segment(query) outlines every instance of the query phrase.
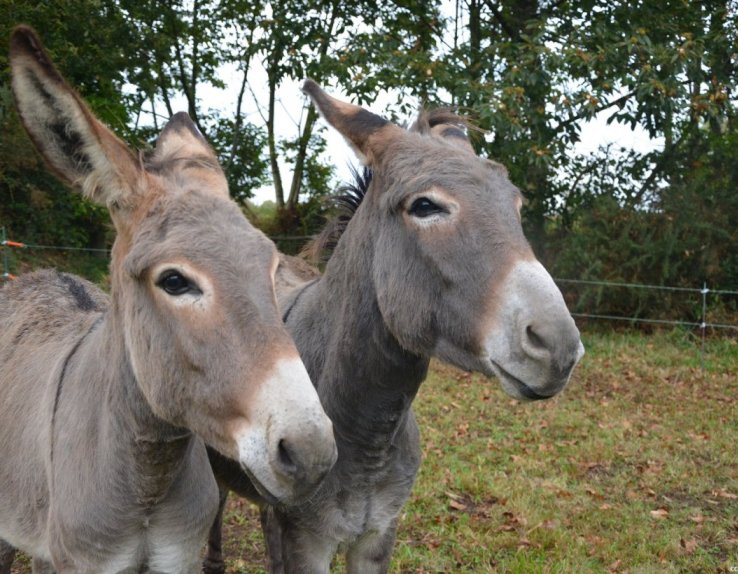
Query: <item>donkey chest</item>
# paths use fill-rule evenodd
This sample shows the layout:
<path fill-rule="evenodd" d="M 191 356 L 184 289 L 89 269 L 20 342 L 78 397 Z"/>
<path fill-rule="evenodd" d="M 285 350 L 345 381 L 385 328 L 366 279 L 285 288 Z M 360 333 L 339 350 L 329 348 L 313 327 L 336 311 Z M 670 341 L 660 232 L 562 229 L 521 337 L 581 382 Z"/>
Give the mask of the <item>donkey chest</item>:
<path fill-rule="evenodd" d="M 105 573 L 125 573 L 136 574 L 140 572 L 183 573 L 199 572 L 200 548 L 211 520 L 188 520 L 182 517 L 178 519 L 164 511 L 161 515 L 156 513 L 139 521 L 128 534 L 120 532 L 118 538 L 103 545 L 97 539 L 86 547 L 88 553 L 86 561 L 79 553 L 75 558 L 88 562 L 89 570 Z"/>
<path fill-rule="evenodd" d="M 411 411 L 407 411 L 407 417 L 403 417 L 404 424 L 389 435 L 369 443 L 365 439 L 360 446 L 352 445 L 347 447 L 339 442 L 339 460 L 328 482 L 327 489 L 331 494 L 323 497 L 322 508 L 315 519 L 323 522 L 316 527 L 340 545 L 350 544 L 359 538 L 371 532 L 382 533 L 393 525 L 402 507 L 410 495 L 420 462 L 417 426 Z"/>
<path fill-rule="evenodd" d="M 389 482 L 356 488 L 343 488 L 337 492 L 328 503 L 324 505 L 320 518 L 322 531 L 330 533 L 329 537 L 340 545 L 350 544 L 367 533 L 374 532 L 382 533 L 392 526 L 398 514 L 409 495 L 412 487 L 412 481 L 402 481 L 400 482 Z"/>
<path fill-rule="evenodd" d="M 56 496 L 52 510 L 50 528 L 55 543 L 51 551 L 55 559 L 71 565 L 71 571 L 90 571 L 107 573 L 128 572 L 137 573 L 143 571 L 181 573 L 197 571 L 200 548 L 217 510 L 218 491 L 214 479 L 206 473 L 203 478 L 199 469 L 204 463 L 204 446 L 198 445 L 194 452 L 201 452 L 196 465 L 188 458 L 168 480 L 165 488 L 157 481 L 152 482 L 147 474 L 139 472 L 133 473 L 126 482 L 122 482 L 123 469 L 117 468 L 119 484 L 88 478 L 90 484 L 105 484 L 110 488 L 81 488 L 74 492 L 79 496 Z"/>
<path fill-rule="evenodd" d="M 174 573 L 198 572 L 199 568 L 199 549 L 203 536 L 203 532 L 198 532 L 198 536 L 175 537 L 169 532 L 163 531 L 161 532 L 151 532 L 135 541 L 131 541 L 128 552 L 123 552 L 111 558 L 103 571 L 111 573 L 125 571 L 136 573 L 143 571 Z M 134 562 L 131 558 L 135 556 L 139 557 Z"/>

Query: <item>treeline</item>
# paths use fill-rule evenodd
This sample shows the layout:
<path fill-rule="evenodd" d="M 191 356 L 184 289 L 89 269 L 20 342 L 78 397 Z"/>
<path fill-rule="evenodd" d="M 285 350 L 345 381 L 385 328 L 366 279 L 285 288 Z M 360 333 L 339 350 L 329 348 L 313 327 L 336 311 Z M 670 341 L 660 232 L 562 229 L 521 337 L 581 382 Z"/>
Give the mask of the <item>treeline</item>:
<path fill-rule="evenodd" d="M 326 147 L 314 110 L 295 110 L 294 137 L 279 136 L 280 86 L 310 76 L 360 103 L 371 104 L 379 94 L 393 94 L 397 102 L 385 112 L 406 120 L 418 105 L 452 105 L 469 114 L 485 133 L 473 142 L 481 154 L 502 161 L 526 197 L 524 221 L 535 250 L 556 276 L 692 287 L 706 281 L 714 288 L 738 289 L 738 133 L 736 121 L 737 10 L 730 0 L 639 2 L 614 0 L 439 0 L 370 2 L 355 0 L 261 2 L 238 0 L 56 0 L 44 3 L 0 0 L 0 36 L 7 38 L 15 23 L 36 26 L 63 72 L 109 125 L 136 146 L 145 147 L 173 110 L 174 101 L 181 102 L 221 155 L 235 199 L 245 203 L 258 186 L 272 185 L 277 215 L 265 224 L 275 233 L 311 234 L 320 224 L 324 197 L 335 184 L 331 162 L 319 153 Z M 97 247 L 106 243 L 104 212 L 80 200 L 69 200 L 32 151 L 14 112 L 9 91 L 7 51 L 0 53 L 0 223 L 17 236 L 40 242 Z M 600 113 L 608 122 L 641 128 L 659 144 L 644 154 L 612 144 L 586 156 L 574 153 L 584 123 Z M 694 311 L 666 297 L 601 297 L 592 290 L 581 297 L 588 309 L 617 314 L 641 313 L 654 308 L 683 315 Z M 222 87 L 226 69 L 234 98 L 230 109 L 212 110 L 201 94 L 210 87 Z"/>

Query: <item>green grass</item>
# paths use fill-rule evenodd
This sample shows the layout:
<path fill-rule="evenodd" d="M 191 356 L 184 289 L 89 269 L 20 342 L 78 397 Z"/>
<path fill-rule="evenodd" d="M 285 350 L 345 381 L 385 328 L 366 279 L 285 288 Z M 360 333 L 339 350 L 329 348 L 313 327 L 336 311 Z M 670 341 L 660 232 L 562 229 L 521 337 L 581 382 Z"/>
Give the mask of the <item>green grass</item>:
<path fill-rule="evenodd" d="M 565 393 L 546 403 L 522 404 L 507 399 L 493 384 L 440 366 L 433 370 L 416 404 L 425 442 L 425 459 L 413 496 L 404 514 L 394 566 L 395 572 L 712 572 L 738 563 L 738 409 L 738 343 L 728 340 L 710 340 L 705 373 L 700 372 L 696 342 L 677 334 L 644 336 L 639 334 L 601 335 L 585 336 L 588 352 Z"/>
<path fill-rule="evenodd" d="M 521 404 L 509 398 L 493 382 L 435 363 L 415 402 L 424 445 L 424 461 L 412 496 L 402 514 L 391 571 L 397 573 L 476 572 L 543 573 L 597 573 L 726 572 L 738 563 L 738 342 L 730 339 L 708 339 L 704 374 L 700 369 L 699 340 L 684 332 L 644 334 L 628 332 L 584 334 L 587 352 L 568 389 L 552 401 Z M 229 572 L 263 572 L 257 516 L 248 503 L 232 501 L 228 517 L 228 543 L 243 545 L 240 556 L 229 551 Z"/>
<path fill-rule="evenodd" d="M 584 334 L 587 352 L 568 389 L 551 401 L 521 404 L 504 395 L 497 383 L 435 363 L 415 402 L 422 435 L 424 459 L 413 494 L 402 512 L 391 572 L 398 573 L 616 573 L 727 572 L 738 564 L 738 342 L 733 339 L 707 339 L 704 373 L 700 369 L 699 340 L 684 331 L 646 335 L 636 332 Z M 227 514 L 226 549 L 229 572 L 263 572 L 263 549 L 256 510 L 246 501 L 231 499 Z"/>

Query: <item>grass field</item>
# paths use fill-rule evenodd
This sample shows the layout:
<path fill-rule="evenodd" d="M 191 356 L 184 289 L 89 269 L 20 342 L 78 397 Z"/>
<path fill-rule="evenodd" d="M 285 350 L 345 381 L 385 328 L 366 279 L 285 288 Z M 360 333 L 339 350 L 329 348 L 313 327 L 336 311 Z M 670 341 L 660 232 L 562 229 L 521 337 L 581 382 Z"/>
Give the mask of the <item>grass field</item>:
<path fill-rule="evenodd" d="M 708 339 L 705 372 L 700 371 L 699 344 L 687 333 L 584 333 L 586 355 L 564 394 L 548 402 L 521 404 L 505 396 L 495 383 L 435 363 L 415 403 L 424 443 L 424 460 L 414 492 L 402 515 L 391 571 L 397 573 L 509 572 L 514 573 L 592 573 L 738 572 L 738 342 L 733 339 Z M 255 509 L 243 500 L 231 499 L 227 516 L 226 549 L 230 573 L 263 573 L 263 549 Z M 24 564 L 13 572 L 29 572 Z"/>

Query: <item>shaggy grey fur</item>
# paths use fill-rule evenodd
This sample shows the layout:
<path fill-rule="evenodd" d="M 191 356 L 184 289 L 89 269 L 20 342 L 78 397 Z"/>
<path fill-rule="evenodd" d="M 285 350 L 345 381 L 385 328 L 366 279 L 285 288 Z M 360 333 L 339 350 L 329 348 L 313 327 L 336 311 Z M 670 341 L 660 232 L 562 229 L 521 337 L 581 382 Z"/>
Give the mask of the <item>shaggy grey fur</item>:
<path fill-rule="evenodd" d="M 232 435 L 248 421 L 260 421 L 257 410 L 276 415 L 256 431 L 275 435 L 274 449 L 256 452 L 251 459 L 279 473 L 285 492 L 309 490 L 335 461 L 335 446 L 330 426 L 282 322 L 277 310 L 272 273 L 278 261 L 273 243 L 250 225 L 228 194 L 226 181 L 213 153 L 185 114 L 175 116 L 162 133 L 147 168 L 91 112 L 59 75 L 32 29 L 18 26 L 10 40 L 14 95 L 25 125 L 56 172 L 110 208 L 117 235 L 111 262 L 111 297 L 84 279 L 48 270 L 23 275 L 0 290 L 0 573 L 8 574 L 16 547 L 34 556 L 34 571 L 66 573 L 165 572 L 176 574 L 199 571 L 201 548 L 218 508 L 218 491 L 201 437 L 229 456 L 252 455 Z M 298 374 L 277 379 L 277 383 L 302 384 L 304 400 L 315 396 L 313 409 L 291 411 L 290 396 L 272 382 L 275 365 L 285 362 Z M 298 440 L 284 439 L 290 424 Z"/>
<path fill-rule="evenodd" d="M 523 235 L 519 215 L 520 195 L 502 166 L 476 157 L 467 141 L 458 146 L 459 131 L 442 127 L 460 127 L 447 113 L 441 122 L 423 114 L 411 132 L 381 121 L 367 121 L 367 111 L 332 99 L 309 80 L 305 88 L 323 115 L 369 162 L 373 175 L 366 193 L 345 201 L 354 212 L 339 223 L 340 239 L 332 227 L 323 236 L 319 248 L 336 244 L 322 276 L 278 294 L 288 326 L 334 427 L 340 457 L 314 496 L 302 505 L 261 505 L 271 573 L 326 574 L 337 550 L 346 551 L 348 571 L 353 574 L 380 574 L 388 570 L 400 510 L 410 494 L 420 462 L 419 431 L 411 406 L 433 356 L 467 370 L 498 374 L 489 358 L 489 341 L 507 340 L 491 333 L 510 333 L 511 348 L 500 355 L 506 366 L 523 363 L 532 375 L 521 381 L 504 371 L 499 372 L 510 393 L 519 398 L 545 398 L 563 389 L 582 350 L 578 332 L 558 292 L 540 270 Z M 212 451 L 208 451 L 220 485 L 258 501 L 242 474 Z M 211 533 L 207 573 L 223 572 L 218 523 Z M 518 268 L 543 285 L 520 285 Z M 419 199 L 430 199 L 440 204 L 430 215 Z M 507 309 L 521 321 L 496 321 Z M 283 262 L 282 273 L 290 275 L 289 262 Z M 506 291 L 517 285 L 523 293 Z"/>

